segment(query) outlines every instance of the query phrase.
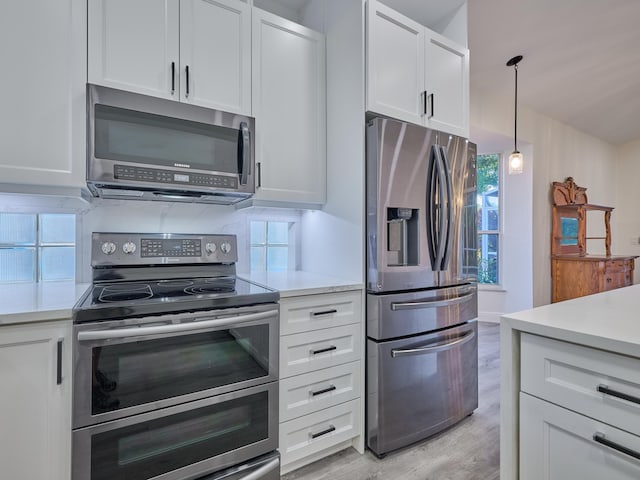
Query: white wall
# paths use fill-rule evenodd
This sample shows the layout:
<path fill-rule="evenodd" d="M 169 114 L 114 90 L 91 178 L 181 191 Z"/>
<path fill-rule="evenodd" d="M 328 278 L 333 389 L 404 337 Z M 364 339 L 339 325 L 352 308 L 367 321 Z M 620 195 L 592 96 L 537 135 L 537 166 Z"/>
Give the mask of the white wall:
<path fill-rule="evenodd" d="M 591 203 L 614 206 L 616 199 L 615 186 L 616 149 L 608 143 L 579 131 L 567 125 L 526 108 L 519 108 L 518 125 L 518 137 L 532 146 L 532 155 L 524 160 L 532 164 L 532 214 L 533 294 L 533 306 L 550 303 L 551 284 L 550 279 L 551 183 L 572 176 L 579 185 L 587 187 L 588 198 Z M 471 91 L 471 124 L 473 128 L 509 136 L 513 136 L 513 98 L 491 97 L 480 92 Z M 612 224 L 615 228 L 617 220 L 612 216 Z"/>
<path fill-rule="evenodd" d="M 327 62 L 327 202 L 321 210 L 305 212 L 302 217 L 302 270 L 337 276 L 357 282 L 364 282 L 364 138 L 364 32 L 362 28 L 364 15 L 362 0 L 320 0 L 313 3 L 310 9 L 319 18 L 323 18 L 326 38 Z M 318 13 L 318 7 L 323 9 L 323 13 Z"/>
<path fill-rule="evenodd" d="M 616 193 L 614 205 L 615 209 L 612 213 L 612 254 L 640 255 L 640 190 L 637 183 L 640 178 L 640 139 L 616 148 L 617 163 L 615 185 L 612 189 Z M 640 283 L 640 275 L 636 267 L 634 278 L 634 283 Z"/>

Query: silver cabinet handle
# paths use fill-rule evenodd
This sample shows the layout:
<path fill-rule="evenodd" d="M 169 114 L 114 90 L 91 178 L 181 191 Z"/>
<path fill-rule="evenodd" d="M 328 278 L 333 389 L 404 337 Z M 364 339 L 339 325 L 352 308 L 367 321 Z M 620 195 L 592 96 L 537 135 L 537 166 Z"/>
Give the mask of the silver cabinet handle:
<path fill-rule="evenodd" d="M 474 292 L 465 294 L 445 300 L 426 300 L 411 302 L 391 302 L 391 310 L 395 311 L 402 310 L 428 308 L 432 308 L 455 305 L 464 302 L 474 295 Z"/>
<path fill-rule="evenodd" d="M 465 334 L 452 341 L 445 341 L 426 346 L 409 349 L 391 349 L 391 356 L 395 358 L 399 357 L 434 353 L 449 349 L 455 346 L 464 344 L 476 336 L 474 331 L 470 331 Z"/>
<path fill-rule="evenodd" d="M 84 331 L 78 333 L 78 342 L 111 339 L 116 339 L 132 337 L 173 333 L 187 332 L 207 328 L 218 328 L 230 326 L 235 326 L 239 324 L 267 318 L 278 314 L 278 310 L 270 310 L 263 312 L 257 313 L 225 318 L 196 321 L 180 324 L 174 324 L 144 327 L 136 327 L 118 328 L 107 330 Z"/>
<path fill-rule="evenodd" d="M 264 477 L 269 473 L 280 466 L 280 458 L 275 458 L 251 473 L 245 476 L 239 478 L 238 480 L 256 480 L 260 479 Z"/>
<path fill-rule="evenodd" d="M 596 432 L 593 436 L 593 440 L 612 449 L 620 452 L 632 457 L 636 459 L 640 459 L 640 453 L 636 451 L 612 441 L 606 439 L 605 434 L 600 432 Z"/>

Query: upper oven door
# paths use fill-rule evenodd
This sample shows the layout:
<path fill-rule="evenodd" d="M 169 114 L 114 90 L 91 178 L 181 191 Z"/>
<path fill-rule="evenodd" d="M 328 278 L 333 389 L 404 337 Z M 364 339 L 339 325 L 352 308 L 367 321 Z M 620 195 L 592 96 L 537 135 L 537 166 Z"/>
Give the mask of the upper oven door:
<path fill-rule="evenodd" d="M 87 179 L 89 183 L 107 186 L 168 190 L 173 188 L 196 191 L 225 191 L 250 194 L 254 192 L 253 170 L 254 154 L 253 138 L 254 120 L 248 117 L 177 102 L 88 84 L 88 162 Z"/>
<path fill-rule="evenodd" d="M 73 427 L 78 428 L 269 382 L 278 379 L 278 326 L 279 312 L 277 303 L 265 305 L 172 315 L 80 324 L 74 326 L 74 392 Z"/>

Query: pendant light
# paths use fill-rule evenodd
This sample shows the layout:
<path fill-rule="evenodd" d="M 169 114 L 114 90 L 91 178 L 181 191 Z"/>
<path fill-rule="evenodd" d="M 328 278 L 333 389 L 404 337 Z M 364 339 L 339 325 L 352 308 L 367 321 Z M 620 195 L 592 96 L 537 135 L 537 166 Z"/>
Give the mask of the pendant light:
<path fill-rule="evenodd" d="M 521 54 L 508 60 L 506 66 L 510 67 L 513 66 L 515 74 L 515 90 L 514 113 L 514 150 L 509 157 L 509 174 L 519 174 L 523 173 L 523 168 L 524 166 L 522 153 L 518 151 L 517 144 L 517 95 L 518 63 L 524 58 Z"/>

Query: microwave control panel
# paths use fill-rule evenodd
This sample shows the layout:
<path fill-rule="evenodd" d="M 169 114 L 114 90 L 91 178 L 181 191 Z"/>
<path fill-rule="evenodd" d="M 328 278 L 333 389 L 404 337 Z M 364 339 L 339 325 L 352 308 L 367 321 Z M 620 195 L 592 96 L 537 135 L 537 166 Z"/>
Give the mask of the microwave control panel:
<path fill-rule="evenodd" d="M 238 180 L 236 176 L 229 176 L 179 171 L 149 168 L 116 164 L 114 167 L 114 178 L 119 180 L 130 181 L 138 181 L 169 184 L 176 185 L 182 184 L 192 186 L 238 189 Z"/>

